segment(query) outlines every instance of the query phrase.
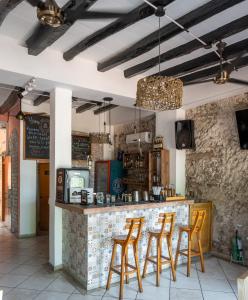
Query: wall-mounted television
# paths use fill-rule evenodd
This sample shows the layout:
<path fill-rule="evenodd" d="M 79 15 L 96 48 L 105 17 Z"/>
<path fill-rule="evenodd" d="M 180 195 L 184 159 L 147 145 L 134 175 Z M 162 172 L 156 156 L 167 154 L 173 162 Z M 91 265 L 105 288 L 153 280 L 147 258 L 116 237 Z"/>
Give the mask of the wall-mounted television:
<path fill-rule="evenodd" d="M 239 136 L 240 145 L 241 149 L 247 149 L 248 151 L 248 109 L 246 109 L 242 110 L 236 111 L 236 117 L 238 130 Z"/>

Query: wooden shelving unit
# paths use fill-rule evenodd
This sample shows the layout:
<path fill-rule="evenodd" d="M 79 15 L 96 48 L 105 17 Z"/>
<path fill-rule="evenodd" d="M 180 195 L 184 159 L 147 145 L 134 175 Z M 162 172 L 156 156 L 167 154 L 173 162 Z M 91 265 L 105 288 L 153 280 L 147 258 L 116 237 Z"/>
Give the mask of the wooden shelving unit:
<path fill-rule="evenodd" d="M 123 183 L 127 185 L 127 189 L 128 191 L 137 190 L 148 190 L 148 178 L 149 180 L 148 171 L 149 162 L 148 160 L 149 158 L 148 153 L 143 153 L 141 156 L 140 153 L 125 153 L 123 157 L 123 166 L 126 171 L 126 175 L 123 179 Z"/>
<path fill-rule="evenodd" d="M 162 186 L 164 187 L 169 186 L 170 182 L 169 175 L 169 150 L 165 149 L 160 149 L 162 150 L 150 151 L 149 154 L 149 160 L 148 158 L 149 164 L 149 190 L 151 190 L 152 186 L 157 185 Z"/>

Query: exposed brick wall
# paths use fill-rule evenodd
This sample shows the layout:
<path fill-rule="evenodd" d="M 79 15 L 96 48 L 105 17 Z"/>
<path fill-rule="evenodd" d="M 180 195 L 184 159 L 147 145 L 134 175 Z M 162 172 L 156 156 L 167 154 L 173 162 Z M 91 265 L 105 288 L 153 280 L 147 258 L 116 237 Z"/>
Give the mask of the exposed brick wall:
<path fill-rule="evenodd" d="M 186 187 L 187 191 L 193 190 L 197 200 L 212 200 L 214 205 L 213 242 L 214 250 L 229 257 L 230 253 L 231 238 L 233 237 L 235 230 L 237 224 L 241 224 L 240 233 L 243 240 L 246 257 L 248 260 L 248 242 L 247 238 L 248 234 L 248 151 L 240 149 L 238 134 L 235 115 L 235 111 L 244 108 L 248 108 L 248 95 L 238 95 L 240 96 L 231 97 L 217 102 L 204 105 L 187 111 L 186 118 L 195 120 L 195 133 L 196 151 L 187 151 L 186 160 Z"/>

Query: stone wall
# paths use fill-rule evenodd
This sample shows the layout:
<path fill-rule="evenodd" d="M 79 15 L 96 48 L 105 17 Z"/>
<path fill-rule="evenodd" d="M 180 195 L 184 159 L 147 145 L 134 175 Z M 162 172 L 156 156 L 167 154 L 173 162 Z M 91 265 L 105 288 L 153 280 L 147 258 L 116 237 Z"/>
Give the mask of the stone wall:
<path fill-rule="evenodd" d="M 11 157 L 11 190 L 9 190 L 8 196 L 11 209 L 11 231 L 14 233 L 18 234 L 19 232 L 19 178 L 19 139 L 18 130 L 14 128 L 9 139 L 9 154 Z"/>
<path fill-rule="evenodd" d="M 239 229 L 243 242 L 243 249 L 248 259 L 248 242 L 247 238 L 248 234 L 248 151 L 240 149 L 238 134 L 235 115 L 235 111 L 244 108 L 248 108 L 248 94 L 228 98 L 220 101 L 204 105 L 187 111 L 186 118 L 195 120 L 195 133 L 196 151 L 188 150 L 186 156 L 186 186 L 187 192 L 193 191 L 196 199 L 200 200 L 212 200 L 214 205 L 213 232 L 213 250 L 227 257 L 230 255 L 230 251 L 231 239 L 234 235 L 235 229 L 238 224 L 243 226 Z"/>
<path fill-rule="evenodd" d="M 146 131 L 151 132 L 153 137 L 155 136 L 155 130 L 156 122 L 155 115 L 153 115 L 141 119 L 140 125 L 138 121 L 124 124 L 116 125 L 114 127 L 114 141 L 115 155 L 119 149 L 120 150 L 127 152 L 138 152 L 138 148 L 137 144 L 132 145 L 127 145 L 125 141 L 126 141 L 126 135 L 131 134 L 135 132 L 135 127 L 136 125 L 137 132 L 144 132 Z M 151 148 L 151 144 L 143 144 L 141 149 L 145 152 L 149 151 Z"/>

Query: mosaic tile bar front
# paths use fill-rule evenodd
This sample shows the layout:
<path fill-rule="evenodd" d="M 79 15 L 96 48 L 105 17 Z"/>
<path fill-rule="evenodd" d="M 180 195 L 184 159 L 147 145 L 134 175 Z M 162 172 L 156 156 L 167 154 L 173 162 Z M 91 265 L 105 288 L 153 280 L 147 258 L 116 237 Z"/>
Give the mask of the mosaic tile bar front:
<path fill-rule="evenodd" d="M 107 279 L 112 250 L 112 237 L 116 235 L 126 234 L 124 227 L 126 218 L 137 217 L 143 216 L 146 220 L 139 246 L 139 259 L 141 270 L 143 269 L 147 245 L 147 233 L 148 229 L 155 228 L 158 218 L 160 212 L 176 212 L 176 224 L 173 239 L 173 252 L 175 256 L 178 238 L 178 226 L 187 225 L 189 217 L 189 205 L 177 203 L 173 203 L 162 208 L 151 208 L 136 210 L 85 215 L 67 210 L 63 210 L 63 266 L 65 270 L 77 280 L 88 290 L 94 289 L 100 287 L 105 287 Z M 148 273 L 155 271 L 153 264 L 148 264 Z M 119 276 L 114 273 L 112 282 L 119 282 Z M 182 248 L 185 248 L 187 241 L 187 237 L 183 236 Z M 116 261 L 118 265 L 120 261 L 120 251 L 117 251 Z M 131 264 L 135 264 L 132 260 L 132 250 L 130 247 L 129 254 Z M 151 251 L 155 254 L 155 240 Z M 162 250 L 167 252 L 166 247 Z"/>

